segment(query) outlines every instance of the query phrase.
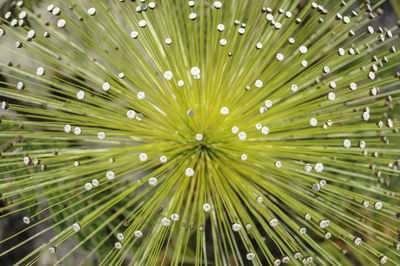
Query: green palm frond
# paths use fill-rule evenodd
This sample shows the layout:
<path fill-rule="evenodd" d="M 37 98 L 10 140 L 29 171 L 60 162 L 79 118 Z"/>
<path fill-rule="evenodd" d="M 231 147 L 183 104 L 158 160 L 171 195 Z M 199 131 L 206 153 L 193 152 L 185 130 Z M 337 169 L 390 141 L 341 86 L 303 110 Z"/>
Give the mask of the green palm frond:
<path fill-rule="evenodd" d="M 398 17 L 400 20 L 400 2 L 395 0 L 390 0 L 390 2 Z"/>

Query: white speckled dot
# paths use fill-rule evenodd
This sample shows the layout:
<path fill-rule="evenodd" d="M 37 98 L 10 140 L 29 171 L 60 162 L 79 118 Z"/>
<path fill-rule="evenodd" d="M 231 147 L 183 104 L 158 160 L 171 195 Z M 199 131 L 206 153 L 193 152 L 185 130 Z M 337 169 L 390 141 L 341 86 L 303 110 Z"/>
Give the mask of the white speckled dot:
<path fill-rule="evenodd" d="M 203 139 L 203 135 L 199 133 L 197 135 L 196 133 L 195 139 L 198 141 L 202 141 Z"/>
<path fill-rule="evenodd" d="M 172 222 L 173 220 L 174 222 L 179 220 L 179 215 L 177 213 L 173 213 L 170 218 L 171 218 Z"/>
<path fill-rule="evenodd" d="M 316 163 L 314 167 L 314 170 L 317 172 L 322 172 L 324 168 L 323 164 L 321 163 Z"/>
<path fill-rule="evenodd" d="M 234 223 L 232 226 L 232 230 L 236 232 L 240 231 L 241 229 L 241 225 L 238 223 Z"/>
<path fill-rule="evenodd" d="M 86 183 L 85 186 L 85 190 L 90 191 L 93 187 L 92 183 Z"/>
<path fill-rule="evenodd" d="M 302 55 L 303 54 L 307 53 L 308 50 L 306 46 L 301 46 L 299 47 L 299 51 Z"/>
<path fill-rule="evenodd" d="M 220 1 L 216 1 L 214 2 L 214 6 L 216 9 L 220 9 L 222 7 L 222 3 Z"/>
<path fill-rule="evenodd" d="M 137 38 L 139 34 L 137 31 L 132 31 L 130 35 L 131 38 L 133 39 L 137 39 Z"/>
<path fill-rule="evenodd" d="M 76 96 L 78 100 L 83 100 L 85 97 L 85 92 L 81 90 L 78 92 L 77 92 Z"/>
<path fill-rule="evenodd" d="M 164 227 L 170 226 L 171 222 L 170 219 L 169 219 L 166 217 L 164 217 L 161 221 L 162 226 L 166 226 Z"/>
<path fill-rule="evenodd" d="M 80 127 L 75 127 L 74 129 L 74 133 L 75 135 L 79 135 L 83 132 L 82 131 Z"/>
<path fill-rule="evenodd" d="M 237 126 L 233 126 L 232 128 L 232 132 L 233 134 L 237 134 L 239 132 L 239 128 Z"/>
<path fill-rule="evenodd" d="M 88 9 L 88 13 L 90 16 L 94 16 L 96 13 L 96 9 L 93 7 L 92 7 Z"/>
<path fill-rule="evenodd" d="M 203 209 L 205 212 L 209 212 L 211 209 L 211 205 L 209 203 L 205 203 L 204 205 L 203 203 Z"/>
<path fill-rule="evenodd" d="M 167 163 L 168 159 L 167 160 L 167 156 L 164 155 L 160 157 L 160 162 L 163 163 Z"/>
<path fill-rule="evenodd" d="M 261 133 L 264 135 L 268 135 L 270 132 L 269 128 L 267 126 L 263 126 L 261 129 Z"/>
<path fill-rule="evenodd" d="M 99 182 L 97 179 L 94 179 L 90 182 L 92 182 L 93 187 L 98 187 L 100 183 Z"/>
<path fill-rule="evenodd" d="M 263 86 L 263 82 L 260 80 L 256 80 L 255 83 L 255 87 L 260 88 Z"/>
<path fill-rule="evenodd" d="M 343 147 L 347 149 L 349 149 L 351 146 L 351 141 L 349 139 L 345 139 L 343 142 Z"/>
<path fill-rule="evenodd" d="M 189 19 L 194 20 L 197 18 L 197 14 L 196 13 L 192 13 L 190 14 L 189 15 Z"/>
<path fill-rule="evenodd" d="M 138 27 L 145 28 L 147 26 L 147 22 L 144 20 L 140 20 L 138 24 L 140 26 Z"/>
<path fill-rule="evenodd" d="M 319 121 L 315 118 L 311 118 L 309 122 L 311 126 L 315 127 L 316 125 L 317 127 L 318 122 Z"/>
<path fill-rule="evenodd" d="M 115 175 L 113 171 L 107 171 L 106 174 L 106 178 L 109 180 L 111 180 L 115 178 Z"/>
<path fill-rule="evenodd" d="M 36 70 L 36 75 L 39 76 L 43 76 L 45 73 L 45 71 L 43 67 L 38 67 Z"/>
<path fill-rule="evenodd" d="M 252 252 L 246 254 L 246 259 L 250 261 L 254 259 L 255 258 L 255 254 Z"/>
<path fill-rule="evenodd" d="M 185 175 L 188 177 L 190 177 L 194 176 L 194 170 L 191 168 L 187 168 L 185 171 Z"/>
<path fill-rule="evenodd" d="M 144 92 L 143 91 L 139 91 L 141 92 L 138 92 L 137 97 L 139 100 L 144 100 L 146 96 Z"/>
<path fill-rule="evenodd" d="M 227 107 L 223 107 L 222 109 L 221 107 L 220 113 L 223 115 L 228 115 L 229 113 L 229 109 Z"/>
<path fill-rule="evenodd" d="M 149 185 L 154 186 L 156 186 L 158 181 L 157 178 L 153 177 L 150 177 L 148 181 Z"/>
<path fill-rule="evenodd" d="M 139 154 L 139 159 L 142 163 L 143 162 L 147 161 L 148 157 L 146 153 L 143 153 Z"/>
<path fill-rule="evenodd" d="M 166 71 L 164 74 L 164 78 L 167 80 L 171 80 L 173 77 L 173 75 L 171 71 Z"/>
<path fill-rule="evenodd" d="M 63 19 L 59 19 L 57 22 L 57 27 L 60 28 L 64 28 L 66 25 L 66 21 Z"/>
<path fill-rule="evenodd" d="M 104 82 L 102 86 L 102 90 L 104 91 L 108 91 L 111 87 L 109 83 L 110 82 Z"/>
<path fill-rule="evenodd" d="M 68 124 L 64 126 L 64 129 L 65 133 L 69 133 L 73 130 L 72 129 L 71 125 Z"/>
<path fill-rule="evenodd" d="M 246 140 L 247 136 L 248 135 L 244 132 L 240 132 L 238 135 L 239 139 L 243 141 Z"/>
<path fill-rule="evenodd" d="M 97 135 L 98 139 L 103 140 L 105 139 L 106 135 L 104 132 L 99 132 Z"/>
<path fill-rule="evenodd" d="M 333 92 L 329 92 L 327 98 L 328 96 L 328 100 L 330 101 L 334 101 L 336 98 L 336 94 Z"/>
<path fill-rule="evenodd" d="M 76 232 L 79 232 L 81 230 L 81 226 L 77 223 L 75 223 L 72 225 L 72 229 Z"/>
<path fill-rule="evenodd" d="M 278 61 L 282 61 L 284 59 L 284 55 L 280 53 L 279 52 L 276 56 L 276 58 Z"/>
<path fill-rule="evenodd" d="M 127 117 L 130 119 L 134 119 L 136 115 L 136 112 L 133 110 L 128 110 L 127 113 Z"/>

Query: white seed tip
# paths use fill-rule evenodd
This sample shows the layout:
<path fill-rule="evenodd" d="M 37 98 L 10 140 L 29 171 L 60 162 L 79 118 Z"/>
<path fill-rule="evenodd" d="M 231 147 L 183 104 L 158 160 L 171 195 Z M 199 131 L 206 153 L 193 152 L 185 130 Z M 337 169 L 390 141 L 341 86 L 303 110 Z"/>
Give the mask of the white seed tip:
<path fill-rule="evenodd" d="M 164 155 L 160 157 L 160 162 L 163 163 L 167 163 L 168 160 L 166 156 Z"/>
<path fill-rule="evenodd" d="M 162 225 L 168 227 L 166 226 L 170 226 L 171 222 L 167 217 L 164 217 L 161 221 L 161 223 Z"/>
<path fill-rule="evenodd" d="M 72 229 L 76 232 L 79 232 L 81 230 L 81 226 L 77 223 L 75 223 L 72 225 Z"/>
<path fill-rule="evenodd" d="M 216 1 L 214 2 L 214 6 L 216 9 L 220 9 L 222 7 L 222 3 L 220 1 Z"/>
<path fill-rule="evenodd" d="M 253 260 L 255 258 L 255 254 L 251 252 L 246 254 L 246 259 L 249 260 Z"/>
<path fill-rule="evenodd" d="M 105 82 L 104 84 L 103 82 L 102 89 L 104 91 L 108 91 L 109 90 L 111 86 L 110 86 L 109 82 Z"/>
<path fill-rule="evenodd" d="M 246 140 L 247 136 L 248 135 L 244 132 L 240 132 L 238 135 L 239 139 L 243 141 Z"/>
<path fill-rule="evenodd" d="M 59 19 L 57 22 L 57 27 L 60 28 L 64 28 L 66 25 L 66 21 L 63 19 Z"/>
<path fill-rule="evenodd" d="M 198 135 L 197 133 L 195 139 L 198 141 L 202 141 L 203 139 L 203 135 L 199 133 Z"/>
<path fill-rule="evenodd" d="M 137 238 L 141 238 L 143 235 L 142 231 L 138 230 L 137 229 L 134 233 L 134 236 Z"/>
<path fill-rule="evenodd" d="M 318 122 L 316 118 L 311 118 L 309 122 L 312 127 L 313 125 L 313 127 L 317 126 Z"/>
<path fill-rule="evenodd" d="M 127 117 L 130 119 L 134 119 L 136 115 L 136 112 L 134 110 L 131 110 L 127 111 Z"/>
<path fill-rule="evenodd" d="M 188 177 L 190 177 L 194 176 L 194 170 L 191 168 L 187 168 L 185 171 L 185 175 Z"/>
<path fill-rule="evenodd" d="M 205 212 L 209 212 L 211 208 L 211 205 L 209 203 L 205 203 L 204 205 L 203 203 L 203 209 Z"/>
<path fill-rule="evenodd" d="M 232 230 L 236 232 L 240 231 L 241 229 L 241 225 L 238 223 L 234 223 L 232 226 Z"/>
<path fill-rule="evenodd" d="M 222 109 L 221 107 L 220 113 L 223 115 L 228 115 L 229 114 L 229 110 L 228 107 L 223 107 Z"/>
<path fill-rule="evenodd" d="M 88 9 L 88 13 L 91 17 L 92 16 L 96 14 L 96 9 L 93 7 L 92 7 Z"/>
<path fill-rule="evenodd" d="M 157 178 L 153 177 L 150 177 L 148 181 L 149 185 L 154 186 L 156 186 L 158 181 Z"/>
<path fill-rule="evenodd" d="M 85 189 L 88 191 L 90 191 L 93 187 L 92 183 L 86 183 L 85 185 Z"/>
<path fill-rule="evenodd" d="M 175 222 L 176 221 L 178 221 L 180 217 L 177 213 L 173 213 L 170 218 L 171 218 L 171 220 Z"/>
<path fill-rule="evenodd" d="M 139 155 L 139 159 L 142 163 L 143 162 L 147 161 L 148 157 L 146 153 L 142 153 Z"/>
<path fill-rule="evenodd" d="M 113 171 L 107 171 L 106 174 L 106 178 L 109 180 L 111 180 L 115 178 L 115 175 Z"/>
<path fill-rule="evenodd" d="M 260 80 L 256 80 L 255 85 L 255 87 L 260 88 L 263 86 L 263 82 Z"/>
<path fill-rule="evenodd" d="M 171 71 L 166 71 L 164 74 L 164 78 L 169 81 L 170 80 L 173 78 L 173 75 Z"/>

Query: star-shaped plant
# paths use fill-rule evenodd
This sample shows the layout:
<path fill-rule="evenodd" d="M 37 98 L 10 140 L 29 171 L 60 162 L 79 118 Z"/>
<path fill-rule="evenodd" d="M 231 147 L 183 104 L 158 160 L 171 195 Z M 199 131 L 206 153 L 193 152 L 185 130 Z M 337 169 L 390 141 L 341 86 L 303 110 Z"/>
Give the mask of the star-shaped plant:
<path fill-rule="evenodd" d="M 25 256 L 12 263 L 31 266 L 52 252 L 57 264 L 62 264 L 75 250 L 88 250 L 87 256 L 100 265 L 179 265 L 278 265 L 282 263 L 326 265 L 354 264 L 371 265 L 400 262 L 399 221 L 399 147 L 398 127 L 400 75 L 396 70 L 399 64 L 399 24 L 389 29 L 376 26 L 375 21 L 383 13 L 379 6 L 383 1 L 369 1 L 357 6 L 356 1 L 242 0 L 208 1 L 161 0 L 157 1 L 100 0 L 96 1 L 58 0 L 47 3 L 44 11 L 31 11 L 20 1 L 15 2 L 15 10 L 6 13 L 0 29 L 1 55 L 12 54 L 10 62 L 1 62 L 1 127 L 0 190 L 3 201 L 0 219 L 22 213 L 25 228 L 16 234 L 3 233 L 0 256 L 8 256 L 38 238 L 42 244 Z M 64 242 L 70 238 L 78 239 L 77 245 L 62 251 Z M 30 230 L 32 235 L 12 245 L 8 244 Z"/>

